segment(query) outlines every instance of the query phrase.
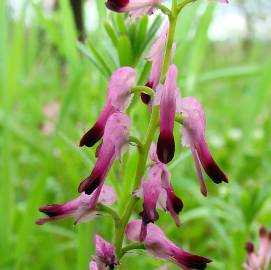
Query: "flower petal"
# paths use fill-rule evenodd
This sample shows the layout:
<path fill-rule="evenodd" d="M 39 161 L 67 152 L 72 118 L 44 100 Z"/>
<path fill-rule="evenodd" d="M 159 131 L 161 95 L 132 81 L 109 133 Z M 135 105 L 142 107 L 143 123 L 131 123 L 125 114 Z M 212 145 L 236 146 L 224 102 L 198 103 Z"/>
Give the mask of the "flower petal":
<path fill-rule="evenodd" d="M 111 114 L 114 113 L 115 109 L 114 108 L 110 102 L 107 102 L 101 114 L 96 122 L 93 127 L 86 132 L 83 136 L 80 141 L 80 147 L 84 146 L 91 147 L 99 141 L 102 137 L 104 133 L 104 129 L 107 121 Z"/>
<path fill-rule="evenodd" d="M 183 250 L 168 239 L 166 237 L 164 233 L 161 228 L 154 224 L 149 224 L 147 228 L 147 233 L 146 237 L 144 241 L 144 245 L 149 254 L 153 256 L 158 258 L 167 260 L 172 262 L 186 270 L 196 269 L 199 270 L 204 270 L 211 261 L 210 259 L 203 257 L 191 254 Z M 141 224 L 139 220 L 134 220 L 128 224 L 125 231 L 127 238 L 131 241 L 139 241 L 140 229 Z"/>
<path fill-rule="evenodd" d="M 124 111 L 128 106 L 130 102 L 131 98 L 131 90 L 134 85 L 135 85 L 136 79 L 136 70 L 130 67 L 122 67 L 113 72 L 108 85 L 108 100 L 110 100 L 114 108 L 119 111 Z"/>
<path fill-rule="evenodd" d="M 164 163 L 168 163 L 173 159 L 175 150 L 175 145 L 173 133 L 174 123 L 176 108 L 176 93 L 177 87 L 176 83 L 177 75 L 177 68 L 174 64 L 169 67 L 163 91 L 162 92 L 160 106 L 160 133 L 157 145 L 157 154 L 160 161 Z"/>

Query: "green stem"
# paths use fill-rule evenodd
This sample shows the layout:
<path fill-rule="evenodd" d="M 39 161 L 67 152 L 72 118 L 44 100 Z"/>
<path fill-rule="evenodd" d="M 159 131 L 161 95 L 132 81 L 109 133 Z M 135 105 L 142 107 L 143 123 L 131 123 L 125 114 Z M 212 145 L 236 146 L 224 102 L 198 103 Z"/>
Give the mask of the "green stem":
<path fill-rule="evenodd" d="M 132 88 L 131 92 L 134 93 L 141 93 L 143 92 L 151 96 L 152 97 L 154 96 L 154 92 L 152 88 L 145 86 L 134 86 L 136 87 Z"/>
<path fill-rule="evenodd" d="M 124 254 L 132 250 L 139 249 L 144 250 L 145 248 L 144 244 L 142 243 L 132 243 L 130 244 L 129 244 L 123 247 L 121 250 L 120 258 L 123 257 Z"/>
<path fill-rule="evenodd" d="M 190 3 L 197 1 L 198 0 L 185 0 L 181 2 L 177 7 L 177 12 L 179 13 L 184 7 Z"/>
<path fill-rule="evenodd" d="M 178 123 L 183 125 L 184 123 L 184 119 L 180 114 L 176 114 L 175 117 L 175 121 L 178 122 Z"/>
<path fill-rule="evenodd" d="M 157 125 L 159 118 L 159 106 L 154 106 L 150 122 L 145 141 L 144 142 L 142 150 L 139 153 L 138 163 L 137 165 L 136 174 L 134 182 L 133 189 L 134 190 L 138 189 L 140 185 L 142 177 L 143 177 L 145 170 L 148 154 L 151 143 L 157 127 Z M 136 204 L 138 200 L 138 198 L 134 196 L 131 196 L 126 208 L 123 216 L 117 229 L 115 239 L 115 245 L 117 257 L 119 258 L 121 251 L 125 228 L 128 222 Z"/>
<path fill-rule="evenodd" d="M 98 210 L 100 210 L 102 212 L 109 213 L 107 214 L 111 215 L 115 222 L 115 223 L 119 223 L 120 222 L 120 218 L 118 214 L 115 210 L 110 207 L 103 204 L 98 204 Z"/>
<path fill-rule="evenodd" d="M 171 14 L 171 10 L 165 6 L 161 4 L 156 4 L 156 7 L 161 10 L 164 14 L 169 15 Z"/>
<path fill-rule="evenodd" d="M 129 142 L 132 142 L 136 144 L 138 148 L 138 149 L 140 152 L 143 147 L 143 145 L 139 139 L 133 136 L 129 136 Z"/>
<path fill-rule="evenodd" d="M 160 82 L 163 83 L 165 79 L 167 71 L 171 61 L 172 46 L 173 46 L 175 32 L 177 19 L 177 15 L 178 15 L 175 11 L 175 4 L 173 4 L 173 10 L 171 14 L 171 16 L 169 16 L 169 29 L 168 38 L 164 60 L 161 76 L 161 78 Z M 173 3 L 175 2 L 174 0 Z"/>

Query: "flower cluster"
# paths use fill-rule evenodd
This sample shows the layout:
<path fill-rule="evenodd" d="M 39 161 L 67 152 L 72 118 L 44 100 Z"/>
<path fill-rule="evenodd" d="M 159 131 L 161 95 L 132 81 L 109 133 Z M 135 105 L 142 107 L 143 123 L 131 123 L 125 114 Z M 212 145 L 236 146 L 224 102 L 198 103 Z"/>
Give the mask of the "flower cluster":
<path fill-rule="evenodd" d="M 270 269 L 271 263 L 271 230 L 269 233 L 266 229 L 266 228 L 262 227 L 259 232 L 260 243 L 259 248 L 257 253 L 255 250 L 254 245 L 251 241 L 246 244 L 247 257 L 247 261 L 243 264 L 244 269 L 249 270 L 266 270 Z"/>
<path fill-rule="evenodd" d="M 170 19 L 165 25 L 159 37 L 154 43 L 148 55 L 145 59 L 151 62 L 151 69 L 148 81 L 144 86 L 136 86 L 137 73 L 133 67 L 122 67 L 114 71 L 108 83 L 108 91 L 106 103 L 96 122 L 84 135 L 80 141 L 80 146 L 92 147 L 99 142 L 96 151 L 96 163 L 88 176 L 80 183 L 78 190 L 81 195 L 68 203 L 48 205 L 38 209 L 49 217 L 39 219 L 36 223 L 42 224 L 70 216 L 75 217 L 75 224 L 88 220 L 105 211 L 113 212 L 116 225 L 115 245 L 105 241 L 101 236 L 95 235 L 96 253 L 89 265 L 90 270 L 112 269 L 118 266 L 121 258 L 125 252 L 122 244 L 125 233 L 128 240 L 142 245 L 150 255 L 169 261 L 186 270 L 194 269 L 203 270 L 211 260 L 204 257 L 191 254 L 177 246 L 165 236 L 164 231 L 154 223 L 159 219 L 158 208 L 170 213 L 176 225 L 180 226 L 179 214 L 183 208 L 183 202 L 175 192 L 171 180 L 171 175 L 167 165 L 175 156 L 174 124 L 178 123 L 182 137 L 183 146 L 190 148 L 193 156 L 202 194 L 207 197 L 207 190 L 202 172 L 202 168 L 214 183 L 228 182 L 228 178 L 220 168 L 213 158 L 209 150 L 205 136 L 206 120 L 204 109 L 198 100 L 194 97 L 182 97 L 177 85 L 178 77 L 177 67 L 173 63 L 176 46 L 173 40 L 172 22 Z M 134 94 L 139 88 L 141 99 L 148 106 L 151 116 L 148 132 L 142 144 L 139 139 L 134 140 L 138 145 L 139 159 L 135 180 L 133 193 L 122 218 L 110 207 L 117 199 L 113 188 L 104 183 L 115 159 L 121 161 L 123 154 L 127 150 L 132 137 L 130 135 L 131 121 L 126 111 Z M 171 11 L 166 7 L 162 5 L 163 0 L 108 0 L 105 5 L 111 10 L 118 12 L 126 12 L 134 18 L 145 14 L 151 14 L 158 8 L 167 13 L 174 12 L 174 16 L 179 14 L 182 2 Z M 142 218 L 129 222 L 136 203 L 141 197 L 143 201 L 142 210 L 138 215 Z M 159 136 L 155 137 L 159 125 Z M 219 2 L 227 3 L 227 0 L 220 0 Z"/>

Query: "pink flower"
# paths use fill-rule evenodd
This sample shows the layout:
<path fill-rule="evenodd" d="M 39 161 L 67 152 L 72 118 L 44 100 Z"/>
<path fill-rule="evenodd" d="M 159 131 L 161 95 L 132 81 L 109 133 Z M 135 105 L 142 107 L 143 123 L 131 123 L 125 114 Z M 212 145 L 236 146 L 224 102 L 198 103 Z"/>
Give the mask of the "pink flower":
<path fill-rule="evenodd" d="M 118 264 L 117 259 L 115 254 L 115 250 L 113 246 L 98 235 L 95 236 L 96 254 L 93 259 L 90 263 L 89 266 L 89 270 L 99 270 L 114 269 L 117 264 Z"/>
<path fill-rule="evenodd" d="M 268 270 L 270 266 L 271 258 L 271 232 L 268 233 L 266 229 L 263 227 L 259 230 L 260 244 L 258 252 L 256 253 L 252 242 L 248 242 L 246 246 L 247 254 L 248 255 L 246 263 L 244 263 L 243 267 L 247 270 Z"/>
<path fill-rule="evenodd" d="M 128 12 L 131 17 L 138 17 L 147 14 L 149 15 L 152 14 L 156 4 L 160 3 L 164 0 L 107 0 L 106 5 L 107 8 L 116 12 L 122 13 L 124 12 Z"/>
<path fill-rule="evenodd" d="M 96 208 L 96 194 L 89 195 L 82 193 L 79 197 L 71 201 L 67 202 L 63 204 L 55 204 L 49 205 L 39 208 L 39 211 L 44 213 L 50 217 L 46 218 L 42 218 L 37 221 L 36 224 L 41 225 L 45 223 L 57 220 L 63 218 L 72 216 L 76 218 L 75 224 L 94 218 L 97 214 L 98 210 Z M 104 185 L 102 188 L 98 198 L 98 202 L 107 205 L 112 205 L 116 201 L 116 197 L 114 189 L 110 186 Z"/>
<path fill-rule="evenodd" d="M 181 210 L 182 210 L 183 206 L 182 200 L 178 198 L 174 192 L 170 179 L 171 178 L 170 173 L 167 167 L 163 163 L 159 162 L 156 154 L 156 150 L 154 145 L 152 145 L 149 156 L 154 163 L 149 172 L 147 181 L 143 181 L 142 185 L 143 197 L 144 202 L 143 205 L 143 210 L 141 214 L 142 219 L 142 223 L 140 236 L 140 240 L 143 241 L 146 236 L 147 229 L 147 225 L 154 222 L 158 220 L 159 216 L 156 210 L 157 206 L 159 206 L 165 211 L 169 211 L 178 227 L 180 223 L 178 215 Z"/>
<path fill-rule="evenodd" d="M 224 173 L 218 166 L 210 154 L 208 146 L 206 142 L 205 133 L 206 123 L 206 119 L 204 110 L 199 102 L 193 97 L 186 97 L 178 100 L 178 106 L 177 110 L 181 113 L 185 120 L 181 130 L 183 141 L 183 145 L 191 148 L 201 187 L 201 191 L 203 195 L 207 196 L 207 189 L 202 175 L 200 163 L 209 177 L 217 184 L 223 181 L 228 183 L 228 178 Z"/>
<path fill-rule="evenodd" d="M 186 270 L 196 269 L 198 270 L 202 270 L 206 268 L 207 264 L 211 262 L 211 260 L 207 258 L 191 254 L 185 251 L 166 238 L 164 233 L 157 225 L 153 224 L 149 224 L 147 228 L 147 234 L 145 239 L 143 243 L 145 247 L 149 254 L 153 256 L 158 258 L 167 260 Z M 127 225 L 126 230 L 126 234 L 127 238 L 131 241 L 140 241 L 141 220 L 135 220 Z"/>
<path fill-rule="evenodd" d="M 177 74 L 177 67 L 172 64 L 169 68 L 164 86 L 161 90 L 160 111 L 160 134 L 158 139 L 157 148 L 157 154 L 160 161 L 164 163 L 168 163 L 173 159 L 175 150 L 175 145 L 173 132 L 175 115 L 176 109 L 176 100 L 178 89 L 176 84 Z"/>
<path fill-rule="evenodd" d="M 168 22 L 167 22 L 163 29 L 162 33 L 152 46 L 149 55 L 144 58 L 152 63 L 151 68 L 149 79 L 146 85 L 147 86 L 151 88 L 155 91 L 159 83 L 161 75 L 164 58 L 167 40 L 169 26 Z M 141 96 L 142 101 L 146 104 L 149 104 L 151 98 L 148 94 L 142 93 Z M 176 44 L 174 44 L 172 50 L 171 56 L 172 58 L 175 52 Z"/>
<path fill-rule="evenodd" d="M 123 152 L 127 146 L 129 141 L 129 137 L 130 121 L 129 117 L 123 113 L 119 112 L 114 112 L 109 118 L 106 123 L 105 128 L 103 140 L 102 144 L 96 149 L 98 150 L 96 153 L 98 157 L 94 168 L 89 176 L 85 180 L 80 183 L 78 190 L 80 192 L 84 192 L 87 194 L 91 194 L 93 191 L 102 186 L 114 160 L 116 159 L 120 159 Z"/>
<path fill-rule="evenodd" d="M 80 146 L 86 146 L 90 147 L 94 145 L 98 141 L 103 137 L 104 131 L 105 126 L 108 119 L 113 113 L 119 111 L 123 112 L 128 106 L 130 102 L 131 96 L 131 90 L 135 83 L 136 77 L 136 73 L 135 69 L 128 67 L 123 67 L 116 70 L 112 75 L 109 82 L 108 87 L 108 92 L 107 101 L 105 106 L 103 110 L 98 119 L 92 128 L 88 130 L 80 140 Z"/>

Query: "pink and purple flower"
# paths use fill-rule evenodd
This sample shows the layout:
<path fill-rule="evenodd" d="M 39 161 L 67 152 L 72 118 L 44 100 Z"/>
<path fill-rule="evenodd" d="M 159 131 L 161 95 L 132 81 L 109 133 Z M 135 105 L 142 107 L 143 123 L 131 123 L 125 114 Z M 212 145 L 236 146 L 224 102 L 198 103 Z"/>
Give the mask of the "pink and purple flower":
<path fill-rule="evenodd" d="M 38 209 L 42 212 L 48 216 L 48 218 L 42 218 L 36 221 L 36 224 L 40 225 L 67 217 L 76 217 L 75 224 L 92 219 L 98 214 L 97 203 L 101 203 L 105 205 L 112 205 L 116 200 L 116 195 L 114 189 L 111 187 L 104 184 L 99 195 L 98 193 L 98 198 L 96 198 L 97 194 L 93 194 L 89 195 L 83 193 L 77 198 L 63 204 L 53 204 L 44 206 Z"/>
<path fill-rule="evenodd" d="M 192 152 L 199 179 L 202 194 L 206 196 L 207 194 L 207 189 L 202 175 L 201 166 L 202 166 L 209 177 L 217 184 L 223 182 L 228 182 L 228 178 L 224 173 L 219 167 L 213 158 L 210 152 L 207 144 L 205 135 L 206 123 L 206 119 L 204 110 L 199 102 L 196 98 L 192 97 L 179 98 L 178 101 L 177 111 L 184 117 L 184 123 L 181 128 L 182 138 L 183 145 L 190 148 Z"/>
<path fill-rule="evenodd" d="M 116 70 L 112 75 L 109 81 L 108 88 L 108 93 L 106 105 L 105 105 L 103 110 L 97 120 L 93 127 L 86 132 L 80 141 L 80 146 L 86 146 L 90 147 L 97 143 L 103 136 L 106 123 L 108 119 L 113 113 L 118 111 L 123 112 L 128 106 L 130 102 L 131 98 L 131 90 L 135 83 L 136 77 L 136 73 L 135 69 L 128 67 L 123 67 Z"/>
<path fill-rule="evenodd" d="M 204 257 L 191 254 L 185 251 L 181 248 L 176 245 L 166 237 L 162 229 L 154 224 L 148 224 L 146 236 L 143 243 L 147 251 L 151 256 L 169 261 L 186 270 L 190 270 L 194 269 L 199 270 L 204 270 L 211 261 L 210 259 Z M 127 225 L 126 230 L 126 234 L 127 238 L 131 241 L 140 242 L 141 220 L 134 220 Z"/>
<path fill-rule="evenodd" d="M 108 242 L 98 235 L 95 235 L 96 254 L 89 264 L 89 270 L 111 270 L 115 268 L 115 267 L 118 263 L 117 258 L 115 254 L 115 250 L 113 246 Z"/>

